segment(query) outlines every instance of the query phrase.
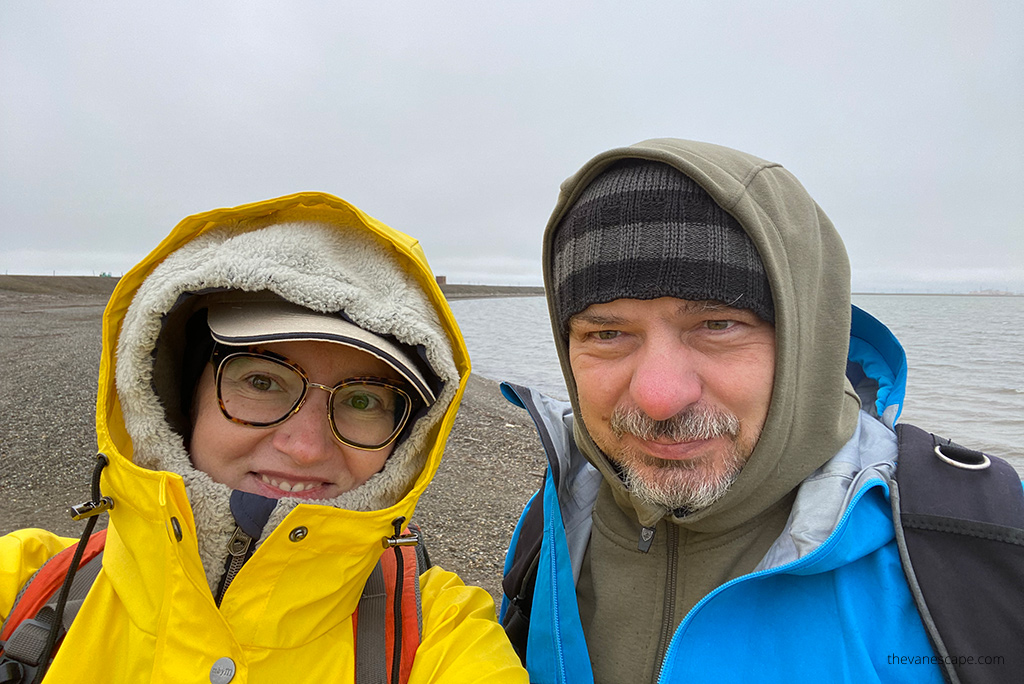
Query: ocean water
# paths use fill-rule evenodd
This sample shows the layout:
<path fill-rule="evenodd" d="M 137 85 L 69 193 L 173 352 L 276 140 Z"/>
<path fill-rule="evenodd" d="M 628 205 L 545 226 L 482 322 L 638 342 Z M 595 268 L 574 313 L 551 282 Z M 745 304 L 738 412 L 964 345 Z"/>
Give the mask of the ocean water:
<path fill-rule="evenodd" d="M 509 381 L 536 388 L 551 396 L 563 399 L 568 397 L 552 336 L 545 297 L 511 297 L 453 300 L 450 304 L 467 344 L 474 372 L 497 381 Z"/>
<path fill-rule="evenodd" d="M 963 444 L 1008 459 L 1024 474 L 1024 297 L 876 295 L 854 295 L 854 303 L 886 324 L 902 342 L 908 358 L 908 394 L 901 419 Z M 475 373 L 497 380 L 507 380 L 536 387 L 553 396 L 567 397 L 548 322 L 546 303 L 543 297 L 454 300 L 451 306 L 466 338 Z"/>
<path fill-rule="evenodd" d="M 954 296 L 856 295 L 853 302 L 886 324 L 903 344 L 908 360 L 907 395 L 901 421 L 915 424 L 967 446 L 1010 459 L 1020 472 L 1024 463 L 1024 297 Z"/>

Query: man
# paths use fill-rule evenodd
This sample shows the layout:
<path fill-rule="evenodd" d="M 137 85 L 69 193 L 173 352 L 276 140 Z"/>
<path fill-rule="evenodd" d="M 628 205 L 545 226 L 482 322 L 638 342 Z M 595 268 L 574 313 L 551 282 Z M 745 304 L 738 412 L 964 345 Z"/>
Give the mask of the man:
<path fill-rule="evenodd" d="M 888 498 L 898 447 L 893 427 L 902 403 L 905 368 L 902 350 L 884 327 L 857 309 L 852 314 L 858 340 L 851 342 L 850 271 L 843 243 L 827 217 L 793 176 L 779 165 L 715 145 L 677 140 L 654 140 L 598 155 L 565 183 L 544 237 L 544 272 L 551 320 L 572 406 L 506 384 L 506 395 L 532 412 L 551 463 L 545 485 L 519 523 L 507 563 L 502 621 L 523 655 L 533 682 L 858 681 L 942 682 L 939 665 L 893 662 L 892 655 L 934 653 L 901 569 Z"/>

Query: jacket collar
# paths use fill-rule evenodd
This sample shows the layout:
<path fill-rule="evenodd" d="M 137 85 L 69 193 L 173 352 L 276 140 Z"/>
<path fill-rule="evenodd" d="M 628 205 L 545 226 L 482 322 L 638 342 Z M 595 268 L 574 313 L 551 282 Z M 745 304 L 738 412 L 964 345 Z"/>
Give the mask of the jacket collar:
<path fill-rule="evenodd" d="M 876 550 L 894 538 L 891 515 L 887 501 L 888 487 L 894 476 L 897 447 L 896 435 L 876 419 L 861 411 L 859 422 L 854 434 L 835 456 L 817 470 L 800 485 L 785 529 L 755 570 L 769 570 L 800 561 L 807 562 L 800 572 L 823 572 L 848 563 Z M 841 534 L 848 529 L 855 530 L 856 534 Z"/>
<path fill-rule="evenodd" d="M 299 505 L 266 537 L 230 587 L 219 608 L 215 605 L 198 552 L 195 522 L 182 479 L 173 473 L 143 469 L 122 457 L 114 457 L 102 474 L 101 493 L 114 499 L 104 557 L 104 573 L 134 624 L 158 630 L 168 602 L 185 601 L 197 621 L 227 622 L 238 642 L 270 648 L 291 648 L 316 638 L 353 614 L 366 581 L 383 550 L 382 539 L 393 534 L 392 520 L 402 514 L 398 507 L 370 512 L 357 512 L 316 505 Z M 303 527 L 301 535 L 292 532 Z"/>

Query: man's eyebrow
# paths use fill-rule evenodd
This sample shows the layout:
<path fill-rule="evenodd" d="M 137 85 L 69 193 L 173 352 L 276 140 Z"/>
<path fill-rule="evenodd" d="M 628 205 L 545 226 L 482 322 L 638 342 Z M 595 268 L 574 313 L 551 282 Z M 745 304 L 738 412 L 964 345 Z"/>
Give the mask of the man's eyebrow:
<path fill-rule="evenodd" d="M 569 327 L 572 328 L 579 324 L 587 324 L 595 326 L 618 326 L 623 325 L 628 321 L 624 317 L 604 314 L 582 312 L 573 316 L 569 320 Z"/>
<path fill-rule="evenodd" d="M 736 311 L 737 308 L 727 303 L 717 300 L 683 300 L 677 310 L 679 314 L 694 313 L 705 311 Z"/>

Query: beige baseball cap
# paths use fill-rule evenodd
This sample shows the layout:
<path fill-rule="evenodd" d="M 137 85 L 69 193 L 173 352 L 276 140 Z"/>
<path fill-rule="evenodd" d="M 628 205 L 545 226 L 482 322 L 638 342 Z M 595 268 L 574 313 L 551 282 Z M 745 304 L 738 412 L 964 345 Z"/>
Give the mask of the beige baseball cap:
<path fill-rule="evenodd" d="M 424 364 L 415 360 L 411 349 L 368 331 L 346 320 L 339 313 L 320 313 L 284 300 L 271 293 L 255 293 L 231 291 L 209 295 L 208 322 L 211 335 L 216 342 L 230 346 L 246 346 L 264 343 L 299 341 L 326 341 L 343 345 L 368 353 L 388 364 L 409 383 L 428 406 L 437 399 L 419 366 Z"/>

